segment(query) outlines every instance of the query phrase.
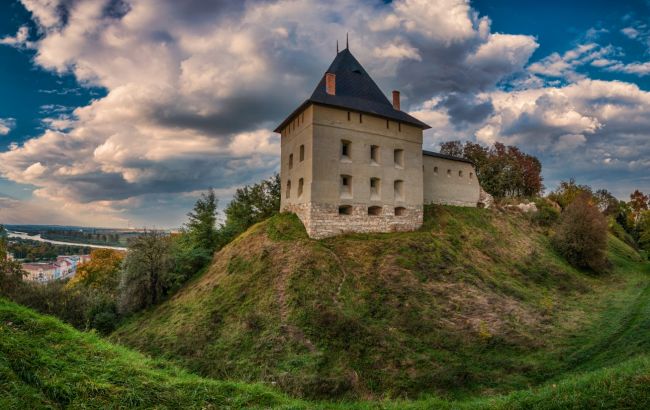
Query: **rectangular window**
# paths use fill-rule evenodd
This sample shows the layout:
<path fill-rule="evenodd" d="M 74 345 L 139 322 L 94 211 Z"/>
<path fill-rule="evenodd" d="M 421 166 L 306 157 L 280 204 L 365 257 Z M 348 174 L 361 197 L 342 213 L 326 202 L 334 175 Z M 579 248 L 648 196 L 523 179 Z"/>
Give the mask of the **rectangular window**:
<path fill-rule="evenodd" d="M 401 180 L 397 180 L 395 181 L 394 182 L 394 196 L 396 201 L 403 201 L 404 199 L 403 185 L 403 181 Z"/>
<path fill-rule="evenodd" d="M 370 178 L 370 199 L 373 200 L 379 200 L 380 198 L 380 192 L 381 186 L 380 179 L 378 178 Z"/>
<path fill-rule="evenodd" d="M 352 213 L 352 206 L 348 205 L 341 205 L 343 206 L 339 206 L 339 215 L 351 215 Z"/>
<path fill-rule="evenodd" d="M 289 160 L 288 165 L 289 169 L 292 169 L 293 165 L 293 154 L 290 154 L 289 156 Z"/>
<path fill-rule="evenodd" d="M 370 157 L 371 163 L 379 163 L 380 150 L 379 146 L 375 145 L 371 145 L 370 150 Z"/>
<path fill-rule="evenodd" d="M 394 162 L 395 166 L 399 167 L 403 167 L 404 165 L 404 150 L 402 149 L 395 149 L 394 152 Z"/>
<path fill-rule="evenodd" d="M 301 197 L 303 192 L 304 179 L 302 178 L 299 179 L 298 192 L 298 197 Z"/>
<path fill-rule="evenodd" d="M 368 207 L 368 215 L 371 216 L 380 216 L 382 211 L 382 207 L 378 206 L 370 206 L 372 207 Z"/>
<path fill-rule="evenodd" d="M 401 132 L 401 122 L 398 122 L 398 131 Z"/>
<path fill-rule="evenodd" d="M 361 113 L 359 115 L 359 122 L 362 123 L 363 123 L 363 117 Z"/>
<path fill-rule="evenodd" d="M 348 111 L 347 114 L 347 120 L 350 121 L 351 119 L 351 112 Z"/>
<path fill-rule="evenodd" d="M 290 198 L 291 185 L 291 181 L 289 180 L 288 179 L 286 186 L 286 191 L 285 196 L 287 199 Z"/>
<path fill-rule="evenodd" d="M 348 198 L 352 196 L 352 177 L 348 175 L 341 175 L 340 180 L 340 193 L 341 197 L 345 197 Z"/>
<path fill-rule="evenodd" d="M 341 140 L 341 158 L 344 159 L 349 159 L 350 157 L 350 151 L 351 145 L 350 141 L 345 140 Z"/>
<path fill-rule="evenodd" d="M 304 145 L 301 145 L 300 148 L 300 162 L 304 161 L 304 154 L 305 150 Z"/>
<path fill-rule="evenodd" d="M 390 128 L 389 124 L 389 120 L 386 120 L 386 128 L 389 129 Z"/>

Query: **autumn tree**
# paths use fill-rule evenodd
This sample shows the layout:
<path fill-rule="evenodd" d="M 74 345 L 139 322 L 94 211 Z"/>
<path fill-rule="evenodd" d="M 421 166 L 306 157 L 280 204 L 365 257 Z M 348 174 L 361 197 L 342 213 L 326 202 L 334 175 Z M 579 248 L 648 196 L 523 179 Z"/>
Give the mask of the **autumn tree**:
<path fill-rule="evenodd" d="M 75 276 L 66 284 L 69 289 L 79 288 L 90 289 L 100 292 L 114 299 L 117 297 L 117 292 L 120 280 L 120 271 L 124 257 L 124 253 L 120 251 L 109 249 L 94 249 L 90 255 L 90 261 L 79 264 Z"/>
<path fill-rule="evenodd" d="M 554 244 L 560 253 L 573 265 L 580 268 L 588 268 L 597 272 L 603 271 L 607 264 L 606 254 L 607 240 L 607 221 L 597 207 L 588 193 L 582 191 L 568 205 L 561 215 L 554 240 Z"/>
<path fill-rule="evenodd" d="M 441 153 L 467 159 L 473 162 L 477 176 L 482 186 L 487 192 L 496 197 L 536 196 L 543 190 L 541 171 L 541 162 L 535 157 L 525 153 L 515 146 L 507 146 L 497 142 L 491 147 L 486 147 L 470 142 L 463 144 L 459 141 L 451 141 L 441 144 Z"/>
<path fill-rule="evenodd" d="M 593 191 L 591 187 L 587 185 L 577 184 L 574 178 L 572 178 L 567 181 L 561 181 L 558 187 L 548 195 L 548 198 L 559 204 L 562 209 L 566 209 L 574 200 L 580 196 L 583 196 L 593 203 L 597 202 L 593 199 Z"/>

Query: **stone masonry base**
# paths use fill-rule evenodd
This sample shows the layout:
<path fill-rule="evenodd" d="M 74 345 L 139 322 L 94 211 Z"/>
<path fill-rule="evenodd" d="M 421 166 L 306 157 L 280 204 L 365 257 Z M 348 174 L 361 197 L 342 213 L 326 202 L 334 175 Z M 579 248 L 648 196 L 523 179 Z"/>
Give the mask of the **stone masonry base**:
<path fill-rule="evenodd" d="M 350 215 L 339 215 L 339 205 L 307 203 L 305 204 L 293 204 L 287 205 L 281 210 L 296 213 L 303 223 L 309 236 L 315 239 L 320 239 L 346 233 L 363 233 L 409 231 L 417 230 L 423 223 L 423 206 L 405 206 L 401 215 L 395 215 L 394 206 L 383 206 L 379 215 L 368 215 L 368 204 L 350 204 L 352 207 Z"/>

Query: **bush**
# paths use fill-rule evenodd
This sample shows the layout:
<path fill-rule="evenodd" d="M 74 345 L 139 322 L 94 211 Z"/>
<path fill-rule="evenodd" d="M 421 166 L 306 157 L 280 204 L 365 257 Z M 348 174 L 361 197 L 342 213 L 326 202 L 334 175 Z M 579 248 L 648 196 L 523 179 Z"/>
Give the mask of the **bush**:
<path fill-rule="evenodd" d="M 560 216 L 560 211 L 553 206 L 549 201 L 543 198 L 541 198 L 535 201 L 538 211 L 532 214 L 532 221 L 541 226 L 549 227 L 555 224 L 558 220 Z"/>
<path fill-rule="evenodd" d="M 581 268 L 587 268 L 597 272 L 602 272 L 607 266 L 606 252 L 607 242 L 607 221 L 590 199 L 589 195 L 581 194 L 569 205 L 561 215 L 559 225 L 554 239 L 554 243 L 559 252 L 574 266 Z"/>

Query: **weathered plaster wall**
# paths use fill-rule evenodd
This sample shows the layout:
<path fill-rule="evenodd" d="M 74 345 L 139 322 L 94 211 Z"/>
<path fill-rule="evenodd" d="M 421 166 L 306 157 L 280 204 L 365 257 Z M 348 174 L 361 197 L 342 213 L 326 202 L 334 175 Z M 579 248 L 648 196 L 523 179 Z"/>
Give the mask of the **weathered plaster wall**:
<path fill-rule="evenodd" d="M 479 200 L 480 192 L 480 186 L 473 165 L 469 163 L 451 160 L 425 155 L 423 155 L 424 203 L 427 204 L 432 203 L 476 207 Z"/>

